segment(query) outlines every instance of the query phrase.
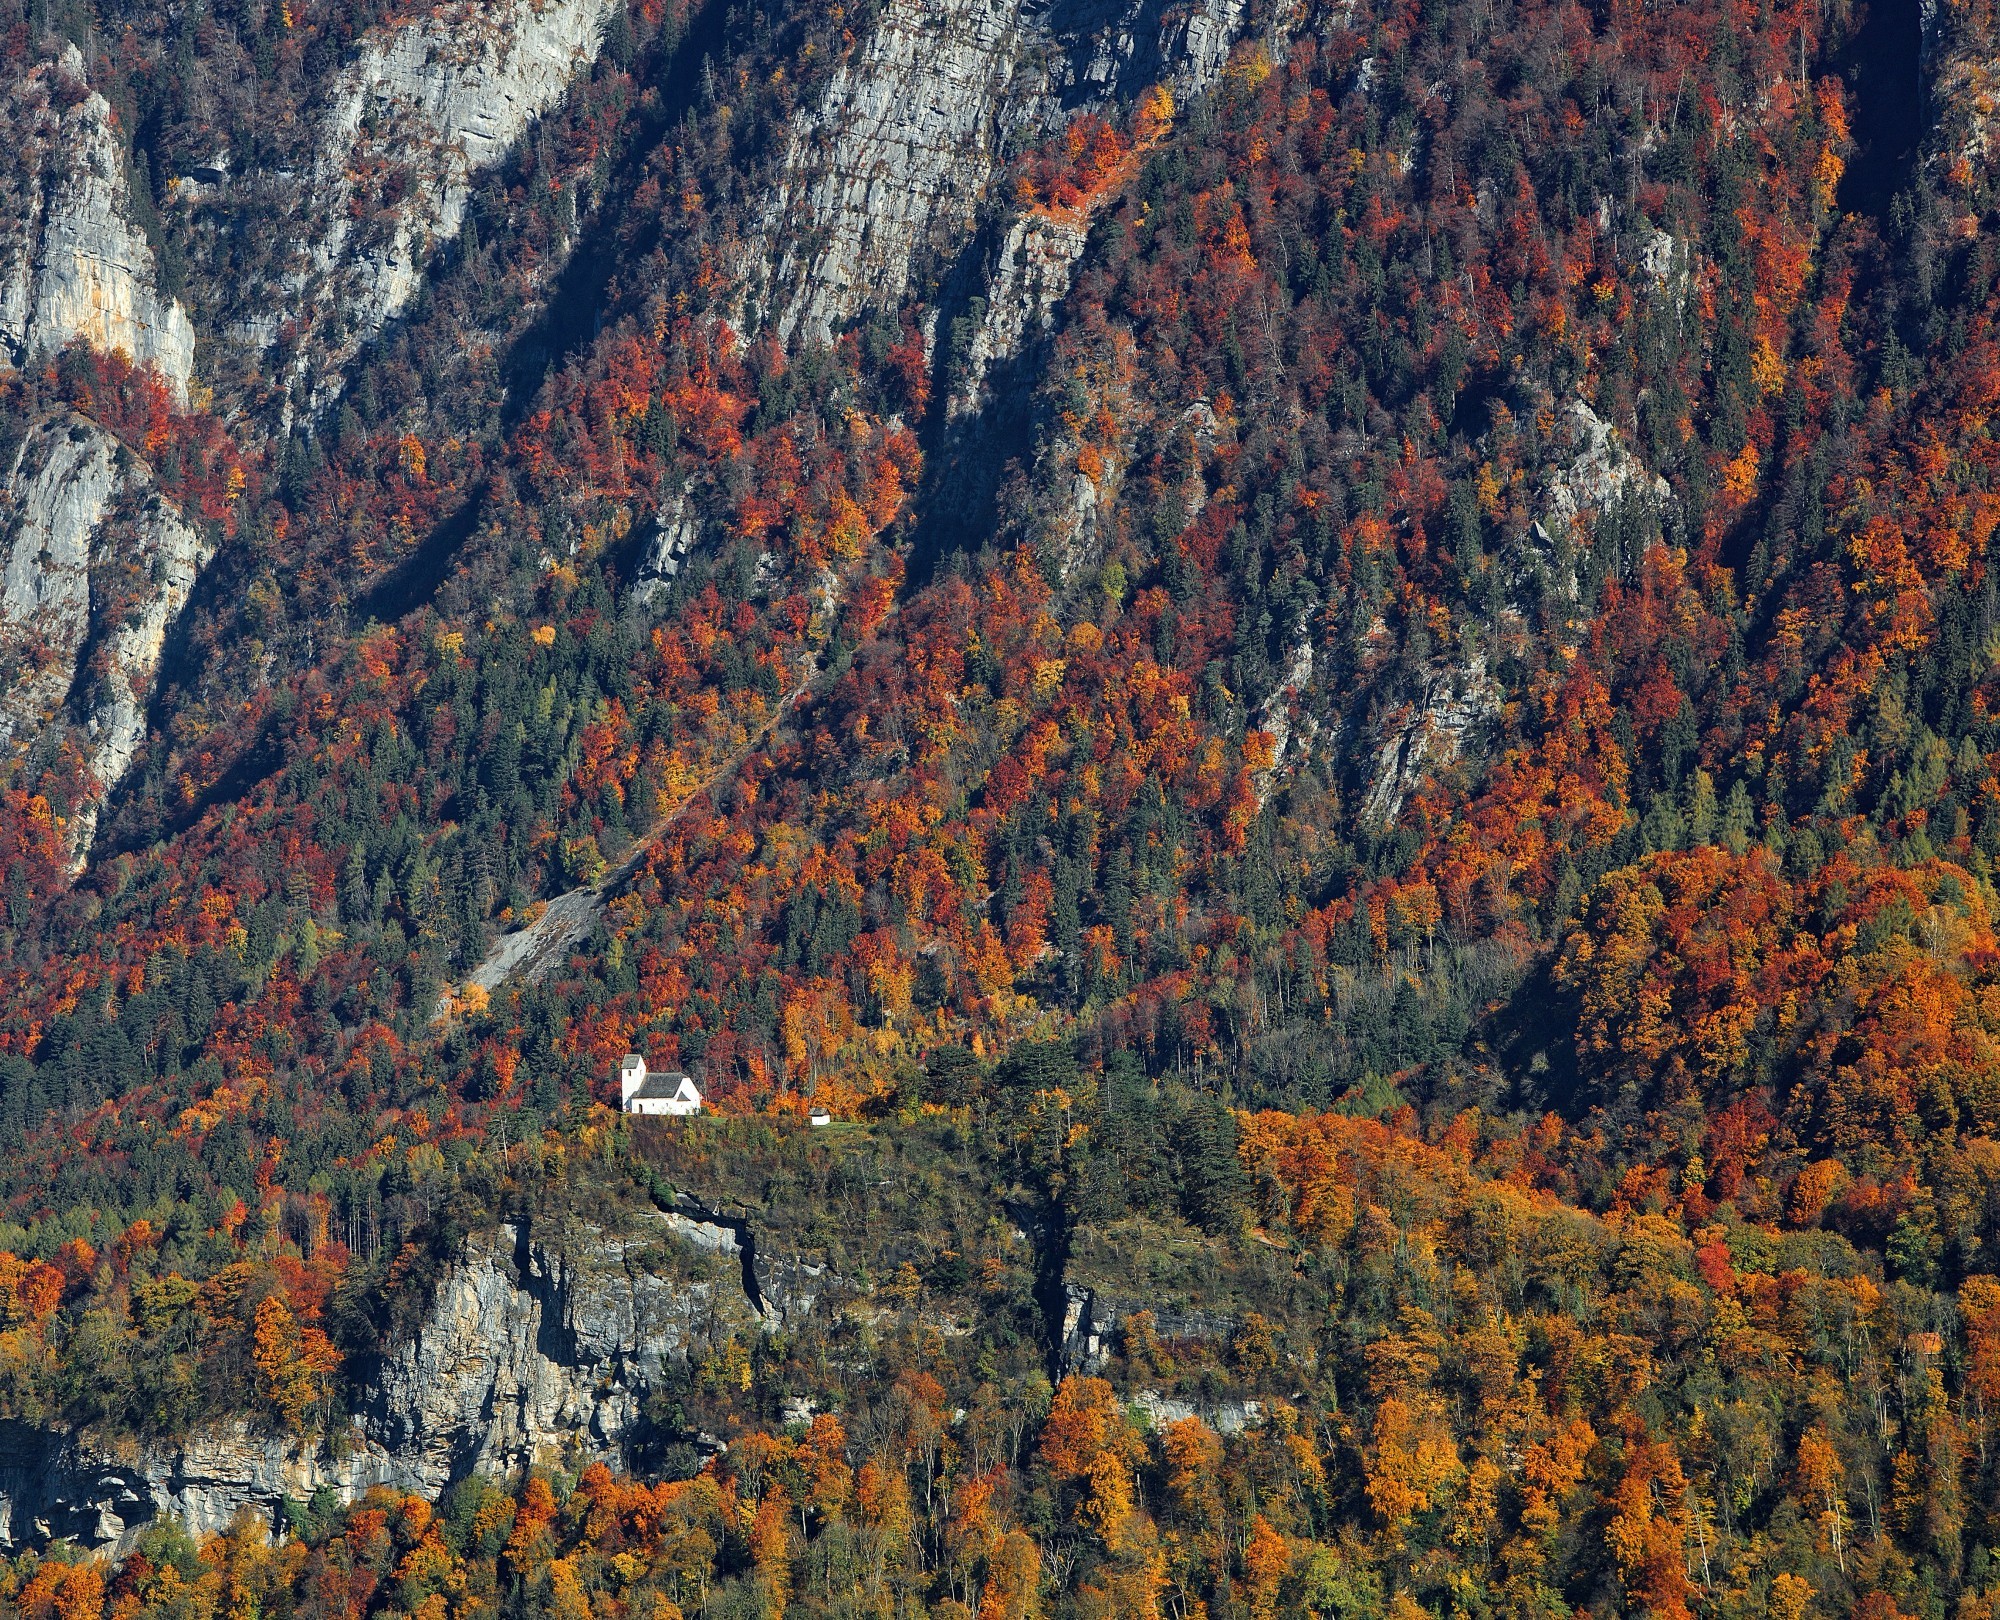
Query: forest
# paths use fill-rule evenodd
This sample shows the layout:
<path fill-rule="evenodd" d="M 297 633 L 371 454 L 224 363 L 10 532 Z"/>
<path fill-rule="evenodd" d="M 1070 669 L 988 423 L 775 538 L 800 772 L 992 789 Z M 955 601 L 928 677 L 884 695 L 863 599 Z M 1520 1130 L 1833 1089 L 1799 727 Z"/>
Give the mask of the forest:
<path fill-rule="evenodd" d="M 1007 162 L 1006 206 L 1088 232 L 1058 319 L 986 417 L 964 417 L 974 322 L 945 320 L 949 265 L 821 343 L 761 327 L 734 280 L 793 117 L 860 48 L 861 13 L 763 0 L 723 8 L 634 0 L 585 80 L 479 188 L 412 312 L 359 355 L 325 423 L 276 431 L 266 378 L 222 375 L 183 401 L 126 358 L 77 348 L 0 376 L 0 460 L 61 411 L 101 424 L 218 547 L 88 867 L 72 871 L 70 830 L 96 784 L 59 726 L 0 764 L 0 1419 L 156 1445 L 238 1419 L 302 1447 L 338 1446 L 380 1356 L 409 1337 L 468 1233 L 726 1184 L 759 1208 L 831 1171 L 797 1146 L 813 1104 L 979 1206 L 910 1206 L 835 1258 L 867 1301 L 802 1330 L 703 1345 L 652 1412 L 662 1460 L 631 1472 L 556 1457 L 520 1476 L 287 1505 L 280 1535 L 151 1525 L 118 1565 L 59 1541 L 0 1564 L 0 1616 L 284 1615 L 1169 1620 L 1594 1614 L 1951 1617 L 2000 1613 L 2000 1068 L 2000 451 L 2000 238 L 1980 70 L 2000 29 L 1988 0 L 1935 7 L 1924 132 L 1901 151 L 1879 17 L 1855 0 L 1412 0 L 1257 7 L 1211 91 L 1081 113 Z M 0 0 L 0 71 L 88 42 L 165 267 L 205 323 L 227 321 L 229 242 L 164 183 L 216 146 L 288 164 L 312 86 L 389 7 Z M 616 1116 L 615 1062 L 627 1050 L 698 1076 L 711 1135 L 643 1140 Z M 494 942 L 618 871 L 600 920 L 537 982 L 472 983 Z M 1089 1352 L 1066 1337 L 1064 1284 L 1128 1303 Z M 649 548 L 678 525 L 701 536 L 673 578 L 639 589 Z"/>

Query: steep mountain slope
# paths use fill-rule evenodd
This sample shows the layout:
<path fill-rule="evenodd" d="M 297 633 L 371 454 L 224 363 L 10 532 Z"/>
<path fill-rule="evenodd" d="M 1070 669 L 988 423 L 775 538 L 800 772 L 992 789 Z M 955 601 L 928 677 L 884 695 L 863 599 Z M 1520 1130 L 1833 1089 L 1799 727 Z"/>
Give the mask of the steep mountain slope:
<path fill-rule="evenodd" d="M 1106 6 L 521 4 L 4 10 L 15 213 L 0 390 L 0 835 L 7 905 L 0 933 L 0 1413 L 13 1422 L 0 1493 L 194 1582 L 230 1558 L 290 1604 L 303 1568 L 139 1539 L 138 1520 L 386 1483 L 427 1492 L 565 1448 L 570 1475 L 452 1497 L 430 1577 L 427 1509 L 295 1504 L 297 1559 L 373 1572 L 358 1606 L 650 1603 L 1128 1613 L 1984 1613 L 1999 1476 L 1985 1446 L 2000 1205 L 1993 409 L 1996 285 L 1985 78 L 1998 24 L 1981 5 Z M 657 1138 L 616 1133 L 609 1069 L 629 1048 L 694 1070 L 722 1122 Z M 643 1503 L 584 1462 L 687 1474 Z M 591 1255 L 615 1257 L 617 1304 L 578 1312 Z M 0 1601 L 71 1580 L 30 1557 Z M 807 1135 L 808 1098 L 854 1134 Z"/>

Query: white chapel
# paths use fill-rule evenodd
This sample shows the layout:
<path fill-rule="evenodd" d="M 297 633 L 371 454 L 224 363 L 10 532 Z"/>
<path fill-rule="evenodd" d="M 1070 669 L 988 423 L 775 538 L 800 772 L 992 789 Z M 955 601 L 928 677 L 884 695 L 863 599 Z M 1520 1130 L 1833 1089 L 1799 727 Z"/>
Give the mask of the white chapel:
<path fill-rule="evenodd" d="M 697 1114 L 702 1110 L 703 1096 L 691 1078 L 683 1073 L 649 1071 L 646 1060 L 638 1054 L 628 1054 L 620 1061 L 621 1108 L 626 1114 L 657 1116 L 688 1116 Z"/>

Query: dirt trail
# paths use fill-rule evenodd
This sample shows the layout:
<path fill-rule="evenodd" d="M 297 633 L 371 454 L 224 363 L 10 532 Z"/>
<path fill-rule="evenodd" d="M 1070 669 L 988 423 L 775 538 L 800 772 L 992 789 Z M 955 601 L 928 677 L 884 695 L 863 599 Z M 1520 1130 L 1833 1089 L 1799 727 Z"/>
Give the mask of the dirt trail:
<path fill-rule="evenodd" d="M 532 923 L 495 941 L 484 959 L 465 981 L 490 993 L 511 977 L 535 983 L 595 929 L 610 902 L 621 892 L 665 834 L 701 796 L 711 793 L 735 774 L 809 690 L 818 671 L 817 659 L 807 658 L 800 682 L 783 698 L 769 719 L 670 811 L 656 820 L 636 839 L 628 852 L 594 885 L 579 887 L 554 898 Z"/>

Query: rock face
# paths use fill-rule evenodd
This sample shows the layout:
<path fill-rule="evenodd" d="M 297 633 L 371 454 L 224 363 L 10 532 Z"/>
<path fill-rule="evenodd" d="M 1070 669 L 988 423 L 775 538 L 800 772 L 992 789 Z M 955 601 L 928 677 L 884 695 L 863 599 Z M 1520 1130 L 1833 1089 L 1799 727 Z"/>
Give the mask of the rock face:
<path fill-rule="evenodd" d="M 688 498 L 692 491 L 690 486 L 664 503 L 658 518 L 657 526 L 637 575 L 635 598 L 642 604 L 651 603 L 665 596 L 700 536 L 700 521 Z"/>
<path fill-rule="evenodd" d="M 0 741 L 31 735 L 54 715 L 69 690 L 90 621 L 90 544 L 121 482 L 114 467 L 114 442 L 87 423 L 57 418 L 26 438 L 16 456 L 5 486 L 10 536 L 0 574 L 0 636 L 16 674 L 0 698 Z"/>
<path fill-rule="evenodd" d="M 146 733 L 145 707 L 159 669 L 169 629 L 186 604 L 200 572 L 213 554 L 213 546 L 201 531 L 185 522 L 174 505 L 150 490 L 150 477 L 135 465 L 125 484 L 127 497 L 138 506 L 124 543 L 114 551 L 100 545 L 99 623 L 104 629 L 105 670 L 84 696 L 91 774 L 105 794 L 123 779 Z M 87 856 L 96 822 L 97 804 L 85 809 L 76 837 L 76 857 L 79 863 Z"/>
<path fill-rule="evenodd" d="M 1164 1395 L 1154 1389 L 1140 1389 L 1130 1403 L 1143 1414 L 1149 1427 L 1157 1431 L 1179 1421 L 1198 1416 L 1221 1435 L 1234 1436 L 1259 1423 L 1263 1416 L 1262 1403 L 1254 1399 L 1196 1401 Z"/>
<path fill-rule="evenodd" d="M 81 1438 L 13 1423 L 0 1424 L 0 1549 L 12 1550 L 58 1539 L 123 1552 L 146 1523 L 170 1513 L 198 1536 L 220 1532 L 245 1512 L 270 1524 L 287 1497 L 302 1503 L 320 1489 L 330 1487 L 351 1500 L 375 1483 L 397 1483 L 395 1472 L 380 1452 L 361 1445 L 338 1459 L 298 1453 L 278 1437 L 259 1434 L 240 1424 L 191 1438 L 186 1446 L 162 1453 L 101 1447 Z"/>
<path fill-rule="evenodd" d="M 1224 1341 L 1235 1331 L 1236 1323 L 1232 1316 L 1194 1309 L 1175 1309 L 1163 1303 L 1069 1282 L 1065 1284 L 1065 1309 L 1057 1357 L 1065 1371 L 1095 1374 L 1102 1370 L 1116 1347 L 1118 1333 L 1127 1319 L 1143 1311 L 1152 1313 L 1155 1336 L 1168 1341 Z"/>
<path fill-rule="evenodd" d="M 1309 749 L 1319 729 L 1312 714 L 1301 711 L 1294 720 L 1293 709 L 1299 698 L 1311 688 L 1316 653 L 1312 641 L 1306 637 L 1295 644 L 1283 679 L 1256 711 L 1256 726 L 1271 738 L 1271 765 L 1257 772 L 1254 779 L 1260 807 L 1267 801 L 1273 786 L 1287 767 L 1295 739 L 1302 749 Z"/>
<path fill-rule="evenodd" d="M 889 0 L 873 33 L 835 74 L 820 108 L 798 122 L 777 188 L 763 216 L 756 259 L 771 266 L 764 305 L 782 337 L 825 337 L 868 307 L 891 308 L 901 300 L 921 262 L 946 256 L 969 239 L 1005 155 L 1053 132 L 1068 113 L 1168 81 L 1189 92 L 1211 81 L 1242 25 L 1242 0 L 1209 0 L 1196 10 L 1172 12 L 1143 0 L 1119 8 L 1060 5 L 1037 11 L 1002 0 Z"/>
<path fill-rule="evenodd" d="M 767 216 L 767 239 L 788 244 L 775 264 L 775 309 L 779 332 L 788 340 L 800 332 L 823 338 L 871 301 L 890 305 L 901 297 L 919 249 L 971 234 L 986 186 L 997 165 L 1010 103 L 1026 88 L 1015 83 L 1024 46 L 1022 18 L 1011 0 L 891 0 L 869 40 L 836 73 L 821 107 L 797 132 L 787 159 L 785 179 Z"/>
<path fill-rule="evenodd" d="M 1082 220 L 1030 211 L 1017 216 L 1010 224 L 996 253 L 979 306 L 979 317 L 947 409 L 953 418 L 975 412 L 984 404 L 988 374 L 995 364 L 1020 352 L 1030 335 L 1049 329 L 1056 307 L 1068 291 L 1077 260 L 1082 256 L 1088 233 Z"/>
<path fill-rule="evenodd" d="M 195 334 L 182 306 L 159 293 L 153 248 L 129 218 L 130 195 L 124 155 L 107 101 L 84 86 L 82 57 L 72 45 L 58 62 L 41 64 L 16 83 L 0 108 L 0 124 L 12 146 L 6 180 L 0 183 L 0 352 L 19 366 L 77 341 L 156 366 L 179 396 L 185 397 L 192 367 Z"/>
<path fill-rule="evenodd" d="M 558 1449 L 581 1460 L 626 1463 L 646 1428 L 643 1408 L 666 1368 L 719 1341 L 802 1319 L 825 1288 L 818 1269 L 780 1260 L 745 1267 L 748 1229 L 682 1215 L 666 1215 L 619 1234 L 583 1227 L 557 1238 L 532 1237 L 512 1225 L 470 1241 L 442 1279 L 425 1320 L 412 1338 L 384 1357 L 337 1452 L 305 1450 L 243 1424 L 195 1435 L 179 1446 L 152 1451 L 101 1446 L 81 1436 L 0 1423 L 0 1550 L 65 1538 L 122 1551 L 146 1522 L 169 1512 L 199 1534 L 222 1529 L 243 1512 L 271 1524 L 287 1497 L 302 1502 L 324 1487 L 351 1501 L 377 1483 L 435 1495 L 473 1470 L 504 1474 Z"/>
<path fill-rule="evenodd" d="M 131 1519 L 151 1512 L 144 1476 L 109 1459 L 87 1455 L 87 1448 L 29 1425 L 11 1422 L 0 1425 L 0 1546 L 8 1549 L 64 1537 L 92 1546 L 122 1538 Z"/>
<path fill-rule="evenodd" d="M 303 405 L 316 409 L 338 390 L 337 370 L 370 338 L 405 310 L 421 285 L 425 263 L 436 247 L 455 238 L 464 220 L 474 175 L 500 160 L 596 58 L 615 0 L 505 0 L 497 6 L 457 0 L 421 20 L 371 33 L 334 85 L 304 205 L 317 233 L 296 292 L 320 329 L 298 364 L 314 367 Z"/>
<path fill-rule="evenodd" d="M 1677 305 L 1684 305 L 1693 285 L 1695 250 L 1690 242 L 1656 227 L 1649 231 L 1640 248 L 1640 266 L 1652 280 L 1657 293 L 1671 297 Z"/>
<path fill-rule="evenodd" d="M 1362 812 L 1363 818 L 1392 825 L 1398 818 L 1408 795 L 1425 777 L 1449 766 L 1459 756 L 1466 734 L 1480 722 L 1498 713 L 1500 695 L 1482 657 L 1475 657 L 1463 665 L 1437 671 L 1428 678 L 1421 699 L 1393 720 L 1377 753 Z"/>
<path fill-rule="evenodd" d="M 1566 453 L 1550 470 L 1545 484 L 1544 521 L 1552 532 L 1565 535 L 1585 513 L 1601 514 L 1628 500 L 1650 500 L 1656 507 L 1664 507 L 1672 495 L 1665 478 L 1650 474 L 1625 445 L 1616 431 L 1581 400 L 1572 400 L 1558 418 Z"/>
<path fill-rule="evenodd" d="M 445 1278 L 422 1329 L 384 1364 L 361 1422 L 370 1441 L 388 1460 L 396 1478 L 433 1494 L 471 1469 L 504 1474 L 560 1442 L 572 1442 L 593 1459 L 619 1459 L 640 1421 L 644 1401 L 667 1360 L 684 1361 L 692 1347 L 757 1321 L 731 1267 L 706 1280 L 646 1265 L 640 1258 L 661 1245 L 649 1234 L 582 1234 L 588 1241 L 563 1246 L 527 1241 L 514 1227 L 503 1227 L 496 1238 L 473 1243 Z"/>
<path fill-rule="evenodd" d="M 213 547 L 154 487 L 150 470 L 93 421 L 68 412 L 42 424 L 23 441 L 0 489 L 0 742 L 26 748 L 66 713 L 81 727 L 83 748 L 101 797 L 122 779 L 145 735 L 145 709 L 170 629 Z M 72 836 L 79 861 L 87 851 L 96 819 L 95 801 L 85 808 Z"/>
<path fill-rule="evenodd" d="M 816 1303 L 837 1285 L 825 1267 L 796 1256 L 779 1255 L 759 1247 L 748 1223 L 689 1207 L 694 1213 L 669 1212 L 659 1217 L 669 1230 L 694 1247 L 727 1257 L 742 1269 L 743 1295 L 767 1332 L 795 1328 L 811 1313 Z"/>

